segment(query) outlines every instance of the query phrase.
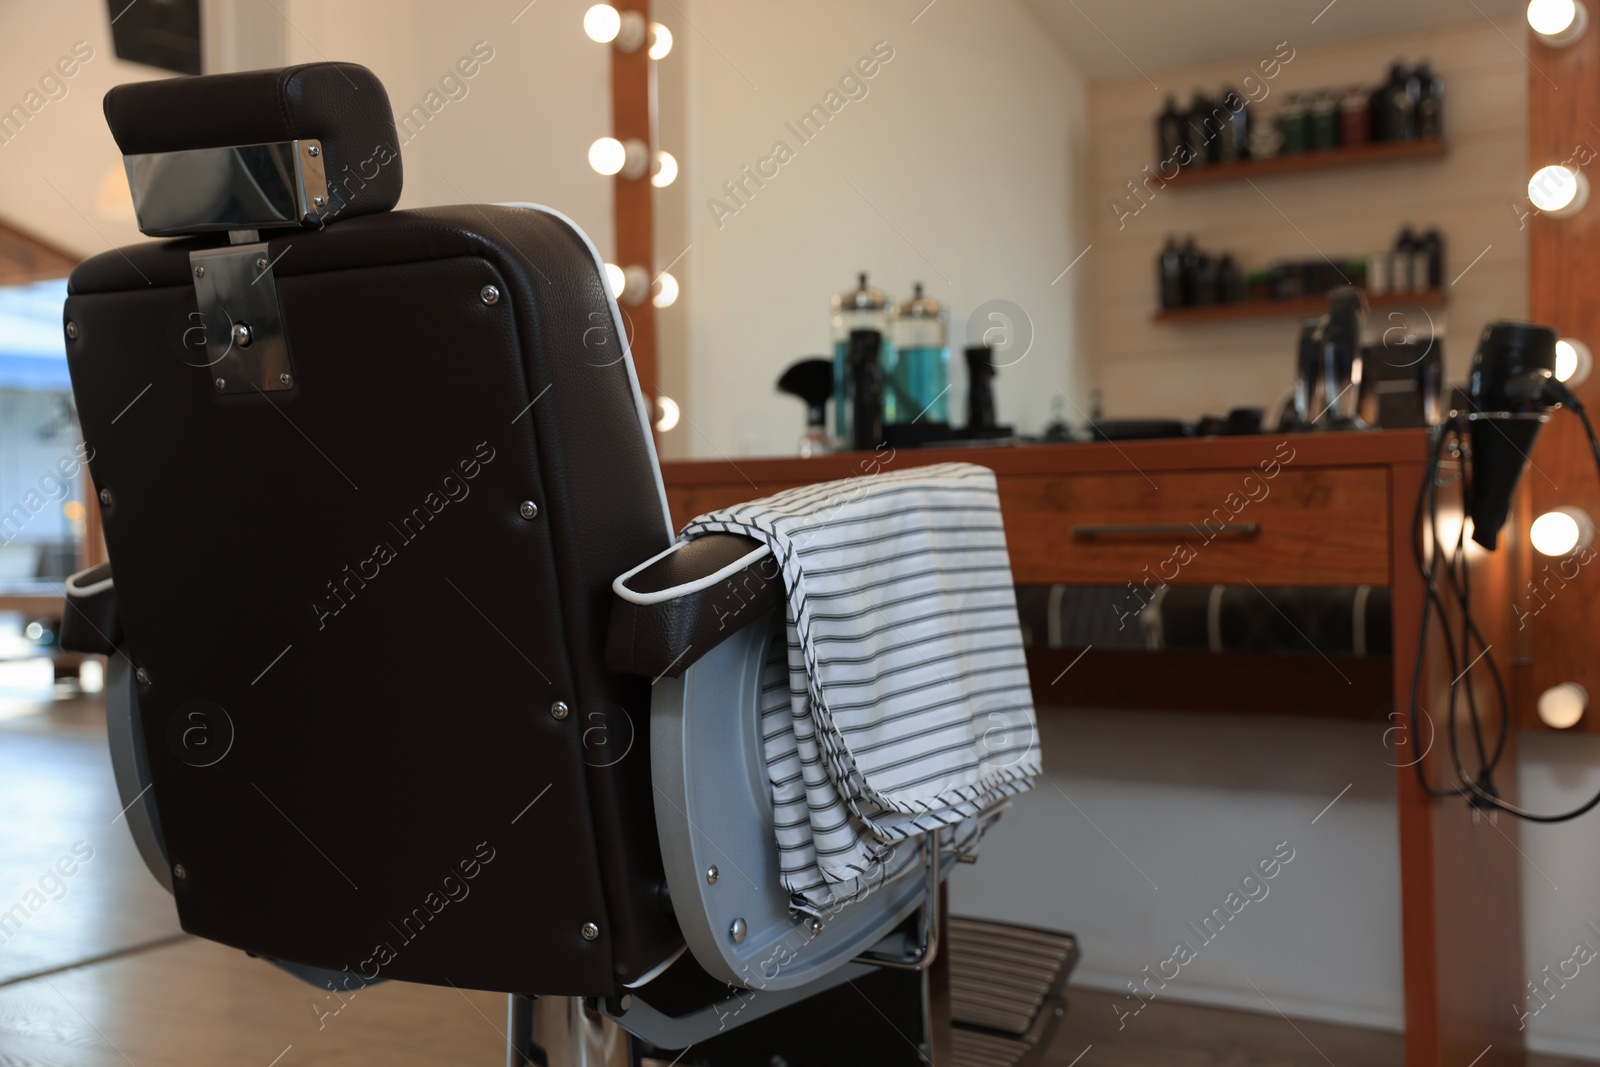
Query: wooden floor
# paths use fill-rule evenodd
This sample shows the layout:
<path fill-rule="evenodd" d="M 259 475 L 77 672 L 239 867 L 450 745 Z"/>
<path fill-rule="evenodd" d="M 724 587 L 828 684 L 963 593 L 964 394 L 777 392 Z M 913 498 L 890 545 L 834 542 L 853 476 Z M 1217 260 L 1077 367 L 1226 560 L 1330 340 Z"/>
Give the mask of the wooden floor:
<path fill-rule="evenodd" d="M 23 926 L 0 944 L 0 1067 L 297 1067 L 301 1064 L 482 1067 L 504 1063 L 504 998 L 498 995 L 392 983 L 374 986 L 339 1001 L 243 953 L 181 934 L 169 897 L 145 870 L 124 827 L 107 754 L 99 701 L 76 699 L 22 705 L 0 696 L 0 917 L 20 902 L 29 913 Z M 1075 989 L 1068 1016 L 1050 1051 L 1050 1063 L 1065 1067 L 1399 1067 L 1402 1061 L 1399 1035 L 1171 1003 L 1154 1003 L 1119 1032 L 1110 994 Z M 67 878 L 48 877 L 60 857 L 74 855 L 93 854 Z M 1530 1057 L 1530 1067 L 1579 1067 L 1577 1061 Z"/>

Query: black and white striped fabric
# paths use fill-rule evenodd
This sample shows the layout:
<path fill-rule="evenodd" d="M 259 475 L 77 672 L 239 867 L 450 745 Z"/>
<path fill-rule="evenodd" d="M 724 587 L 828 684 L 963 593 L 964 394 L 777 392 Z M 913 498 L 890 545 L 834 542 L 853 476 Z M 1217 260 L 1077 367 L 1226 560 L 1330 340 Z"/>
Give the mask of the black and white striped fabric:
<path fill-rule="evenodd" d="M 735 531 L 769 544 L 787 592 L 787 643 L 775 645 L 763 682 L 763 731 L 784 881 L 798 908 L 817 910 L 869 890 L 917 852 L 895 844 L 953 825 L 971 833 L 976 816 L 1003 798 L 1029 787 L 1040 769 L 1037 733 L 994 474 L 973 464 L 944 464 L 803 487 L 700 516 L 684 527 L 683 536 Z"/>

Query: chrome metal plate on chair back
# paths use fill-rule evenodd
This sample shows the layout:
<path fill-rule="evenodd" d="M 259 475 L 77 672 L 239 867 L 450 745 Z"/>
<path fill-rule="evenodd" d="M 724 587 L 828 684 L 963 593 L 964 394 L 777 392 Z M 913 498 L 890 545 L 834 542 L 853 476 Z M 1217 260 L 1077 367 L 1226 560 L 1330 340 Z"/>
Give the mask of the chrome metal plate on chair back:
<path fill-rule="evenodd" d="M 173 236 L 230 230 L 296 226 L 317 220 L 329 202 L 320 141 L 310 139 L 238 146 L 123 156 L 140 230 L 150 236 Z"/>

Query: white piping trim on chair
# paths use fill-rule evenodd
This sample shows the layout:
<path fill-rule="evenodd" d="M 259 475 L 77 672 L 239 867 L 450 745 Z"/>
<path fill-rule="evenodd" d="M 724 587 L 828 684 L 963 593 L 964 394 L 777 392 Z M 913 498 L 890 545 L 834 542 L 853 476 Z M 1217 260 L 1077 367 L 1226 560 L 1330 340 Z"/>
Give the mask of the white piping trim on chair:
<path fill-rule="evenodd" d="M 618 305 L 607 289 L 607 302 L 612 316 L 613 326 L 623 351 L 624 362 L 634 398 L 659 497 L 663 522 L 669 539 L 675 536 L 671 516 L 654 441 L 652 424 L 647 411 Z M 603 260 L 589 236 L 570 218 L 558 210 L 529 202 L 507 202 L 497 205 L 541 212 L 557 218 L 571 228 L 583 241 L 589 251 L 604 286 L 605 273 Z"/>
<path fill-rule="evenodd" d="M 665 550 L 648 559 L 616 578 L 612 585 L 613 593 L 624 600 L 637 605 L 652 605 L 712 587 L 755 562 L 772 554 L 770 546 L 764 544 L 707 576 L 663 590 L 647 593 L 633 591 L 627 587 L 626 582 L 648 567 L 674 553 L 690 542 L 677 541 Z"/>
<path fill-rule="evenodd" d="M 115 580 L 109 576 L 88 586 L 84 586 L 73 584 L 84 572 L 80 572 L 69 577 L 64 584 L 68 596 L 72 598 L 84 598 L 91 597 L 113 586 Z"/>

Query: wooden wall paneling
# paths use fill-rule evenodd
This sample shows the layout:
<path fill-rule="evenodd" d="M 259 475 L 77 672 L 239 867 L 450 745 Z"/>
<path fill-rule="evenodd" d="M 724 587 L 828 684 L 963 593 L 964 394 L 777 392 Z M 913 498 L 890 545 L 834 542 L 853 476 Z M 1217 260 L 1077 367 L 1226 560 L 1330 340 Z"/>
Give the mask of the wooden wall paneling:
<path fill-rule="evenodd" d="M 613 136 L 620 141 L 639 139 L 650 149 L 652 164 L 656 148 L 654 61 L 648 57 L 648 40 L 631 53 L 611 45 Z M 620 173 L 614 177 L 614 210 L 617 264 L 623 267 L 639 265 L 656 278 L 654 192 L 648 167 L 644 176 L 630 180 Z M 648 296 L 637 304 L 621 304 L 637 376 L 653 422 L 657 388 L 657 334 L 656 309 Z M 611 0 L 618 12 L 637 11 L 650 24 L 650 0 Z"/>
<path fill-rule="evenodd" d="M 1538 694 L 1550 686 L 1570 680 L 1585 686 L 1593 699 L 1600 696 L 1600 660 L 1593 648 L 1600 631 L 1600 559 L 1588 564 L 1569 579 L 1562 574 L 1560 562 L 1534 554 L 1530 568 L 1533 590 L 1524 584 L 1516 592 L 1520 610 L 1537 612 L 1531 619 L 1535 656 L 1529 671 L 1523 726 L 1544 729 L 1531 709 Z M 1600 349 L 1600 219 L 1600 195 L 1594 195 L 1585 209 L 1569 219 L 1555 219 L 1536 213 L 1524 199 L 1521 205 L 1528 211 L 1530 318 Z M 1530 38 L 1528 82 L 1529 117 L 1527 176 L 1541 167 L 1573 159 L 1575 152 L 1600 153 L 1600 25 L 1591 24 L 1581 39 L 1566 49 L 1552 49 Z M 1544 430 L 1531 457 L 1535 465 L 1525 476 L 1533 516 L 1555 507 L 1572 504 L 1600 519 L 1600 487 L 1581 425 L 1570 413 L 1558 412 Z M 1600 374 L 1594 374 L 1574 390 L 1587 407 L 1600 412 Z M 1575 729 L 1600 733 L 1600 715 L 1592 707 Z M 1590 182 L 1600 186 L 1600 159 L 1593 159 L 1584 169 Z M 1526 525 L 1507 532 L 1507 536 L 1526 540 Z"/>

